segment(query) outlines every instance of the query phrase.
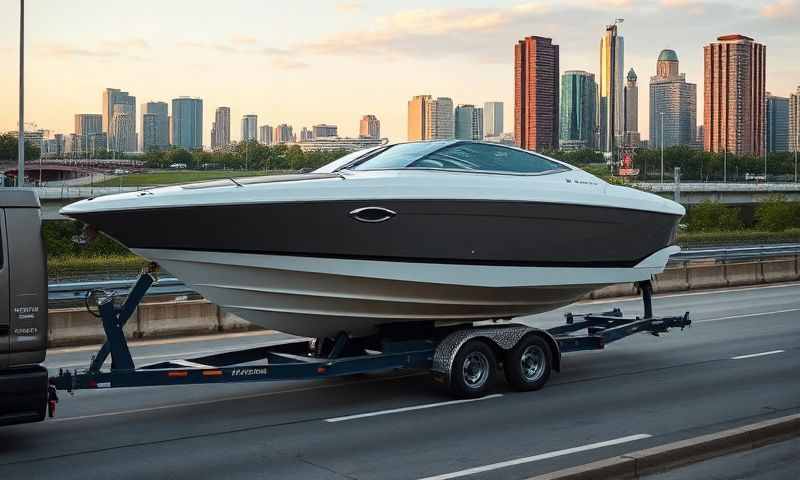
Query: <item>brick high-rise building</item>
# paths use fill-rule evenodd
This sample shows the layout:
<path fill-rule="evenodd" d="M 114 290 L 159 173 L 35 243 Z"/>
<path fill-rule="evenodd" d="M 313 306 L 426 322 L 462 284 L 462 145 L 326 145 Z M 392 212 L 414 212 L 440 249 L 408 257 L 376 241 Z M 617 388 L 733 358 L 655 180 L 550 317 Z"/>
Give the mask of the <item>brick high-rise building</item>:
<path fill-rule="evenodd" d="M 362 138 L 367 138 L 380 139 L 380 122 L 378 118 L 374 115 L 363 115 L 360 121 L 359 128 L 359 136 Z"/>
<path fill-rule="evenodd" d="M 789 151 L 794 152 L 800 151 L 800 86 L 798 86 L 795 93 L 790 94 L 789 101 L 789 136 L 788 140 L 789 144 Z"/>
<path fill-rule="evenodd" d="M 704 46 L 704 149 L 708 151 L 761 155 L 764 147 L 765 133 L 765 81 L 766 47 L 743 35 L 735 34 L 718 37 L 717 41 Z"/>
<path fill-rule="evenodd" d="M 557 149 L 559 144 L 559 46 L 553 44 L 551 39 L 532 35 L 520 41 L 515 46 L 515 124 L 514 129 L 516 145 L 525 149 L 534 150 Z"/>

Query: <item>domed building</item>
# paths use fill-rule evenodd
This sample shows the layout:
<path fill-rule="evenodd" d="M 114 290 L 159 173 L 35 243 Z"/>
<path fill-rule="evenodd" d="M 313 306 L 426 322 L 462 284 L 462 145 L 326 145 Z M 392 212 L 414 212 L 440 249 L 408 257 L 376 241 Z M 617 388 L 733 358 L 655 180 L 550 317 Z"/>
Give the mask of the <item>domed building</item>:
<path fill-rule="evenodd" d="M 679 145 L 697 146 L 696 116 L 697 104 L 697 93 L 696 84 L 686 82 L 685 74 L 679 73 L 679 63 L 677 53 L 669 48 L 661 51 L 658 57 L 656 68 L 656 75 L 650 78 L 650 145 L 654 148 L 667 147 Z"/>

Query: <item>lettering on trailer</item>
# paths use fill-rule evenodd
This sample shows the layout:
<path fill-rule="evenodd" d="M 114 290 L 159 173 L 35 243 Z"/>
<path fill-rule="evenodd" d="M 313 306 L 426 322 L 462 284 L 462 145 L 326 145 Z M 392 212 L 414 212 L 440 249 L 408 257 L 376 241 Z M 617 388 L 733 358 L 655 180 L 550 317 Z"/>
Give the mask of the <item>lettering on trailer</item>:
<path fill-rule="evenodd" d="M 268 367 L 260 367 L 258 368 L 237 368 L 232 371 L 231 376 L 243 376 L 264 375 L 268 374 Z"/>
<path fill-rule="evenodd" d="M 14 312 L 17 316 L 17 319 L 22 320 L 34 319 L 36 315 L 39 311 L 39 306 L 21 306 L 14 308 Z"/>

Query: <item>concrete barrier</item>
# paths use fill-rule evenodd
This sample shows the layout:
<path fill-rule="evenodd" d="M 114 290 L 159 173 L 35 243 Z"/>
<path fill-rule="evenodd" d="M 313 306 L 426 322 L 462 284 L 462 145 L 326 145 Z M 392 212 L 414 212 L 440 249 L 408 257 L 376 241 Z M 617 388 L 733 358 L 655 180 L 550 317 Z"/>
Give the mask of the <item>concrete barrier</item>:
<path fill-rule="evenodd" d="M 143 337 L 164 336 L 187 334 L 206 334 L 219 332 L 218 307 L 204 300 L 194 300 L 182 302 L 164 302 L 143 304 L 139 309 L 137 336 Z"/>
<path fill-rule="evenodd" d="M 534 477 L 528 480 L 586 480 L 636 479 L 707 459 L 741 451 L 750 450 L 800 436 L 800 414 L 783 417 L 671 443 L 618 456 Z"/>
<path fill-rule="evenodd" d="M 725 275 L 725 265 L 708 262 L 708 263 L 690 262 L 687 266 L 687 281 L 689 290 L 715 288 L 719 288 L 729 286 Z"/>
<path fill-rule="evenodd" d="M 797 257 L 788 257 L 786 258 L 774 258 L 767 260 L 761 261 L 763 282 L 767 283 L 794 281 L 800 279 L 800 272 L 798 272 Z"/>
<path fill-rule="evenodd" d="M 656 275 L 653 284 L 654 292 L 658 293 L 678 291 L 684 291 L 689 289 L 688 271 L 685 264 L 681 264 L 681 265 L 668 268 L 662 273 L 658 275 Z"/>
<path fill-rule="evenodd" d="M 729 286 L 734 286 L 753 285 L 763 283 L 763 277 L 761 273 L 761 262 L 747 262 L 743 263 L 727 263 L 724 265 L 725 271 L 725 277 Z"/>
<path fill-rule="evenodd" d="M 136 338 L 253 330 L 262 329 L 232 314 L 222 311 L 216 306 L 204 300 L 179 300 L 147 296 L 146 303 L 141 304 L 127 324 L 125 330 L 129 338 Z M 654 292 L 659 293 L 757 284 L 765 282 L 795 281 L 800 279 L 799 257 L 795 256 L 725 264 L 713 262 L 689 262 L 673 265 L 654 278 Z M 105 339 L 101 321 L 81 308 L 50 309 L 49 343 L 51 347 L 98 343 Z M 602 288 L 588 294 L 586 298 L 612 298 L 638 295 L 633 284 L 620 284 Z"/>

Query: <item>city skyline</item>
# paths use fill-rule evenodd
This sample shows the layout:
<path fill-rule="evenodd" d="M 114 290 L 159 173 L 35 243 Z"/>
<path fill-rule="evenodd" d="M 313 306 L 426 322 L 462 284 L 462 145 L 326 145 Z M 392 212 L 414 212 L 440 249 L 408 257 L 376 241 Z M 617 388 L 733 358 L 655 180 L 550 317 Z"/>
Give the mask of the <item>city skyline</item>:
<path fill-rule="evenodd" d="M 767 89 L 777 95 L 788 96 L 800 82 L 800 67 L 791 61 L 793 43 L 791 18 L 799 9 L 761 1 L 746 7 L 727 3 L 724 22 L 708 4 L 677 2 L 602 2 L 594 6 L 517 3 L 509 6 L 493 2 L 440 2 L 435 9 L 413 0 L 402 7 L 374 2 L 348 12 L 340 12 L 334 3 L 300 2 L 278 12 L 266 6 L 233 1 L 220 16 L 231 21 L 215 23 L 213 39 L 209 35 L 201 4 L 194 13 L 172 4 L 158 5 L 159 19 L 132 11 L 124 32 L 108 33 L 110 9 L 89 3 L 79 12 L 62 5 L 29 4 L 28 46 L 27 119 L 46 129 L 69 134 L 74 113 L 102 113 L 96 94 L 107 86 L 116 86 L 136 96 L 138 101 L 171 99 L 187 94 L 204 98 L 204 134 L 208 137 L 216 106 L 230 105 L 233 119 L 247 113 L 269 114 L 265 121 L 307 125 L 322 121 L 339 125 L 344 136 L 358 136 L 358 116 L 369 111 L 381 118 L 384 135 L 396 141 L 405 138 L 405 101 L 418 92 L 438 92 L 459 102 L 480 105 L 486 98 L 512 103 L 514 89 L 508 85 L 508 67 L 513 61 L 512 43 L 526 35 L 548 36 L 561 46 L 561 71 L 578 69 L 597 74 L 597 41 L 605 24 L 617 17 L 626 18 L 621 32 L 626 39 L 626 67 L 634 67 L 637 72 L 652 72 L 652 60 L 663 48 L 672 48 L 681 53 L 687 79 L 702 88 L 702 46 L 718 35 L 741 31 L 769 46 Z M 0 79 L 0 130 L 16 128 L 16 81 L 13 75 Z M 13 65 L 16 60 L 16 5 L 12 5 L 0 23 L 0 61 Z M 59 89 L 70 93 L 53 104 L 51 71 L 63 72 Z M 266 75 L 272 88 L 263 93 L 245 79 Z M 326 78 L 329 88 L 316 93 L 307 88 L 318 77 Z M 170 22 L 179 18 L 189 26 L 178 35 L 169 31 Z M 640 89 L 640 120 L 647 118 L 647 91 Z M 306 17 L 309 8 L 337 21 L 328 23 Z M 247 74 L 219 80 L 216 71 L 240 71 Z M 268 10 L 271 29 L 253 20 Z M 508 131 L 514 114 L 508 107 L 504 119 Z M 58 22 L 30 21 L 34 18 L 59 18 Z M 70 26 L 78 22 L 85 26 L 78 34 Z M 230 137 L 240 139 L 237 121 Z M 552 21 L 556 9 L 565 20 Z M 362 69 L 365 61 L 379 68 Z M 640 121 L 639 131 L 649 131 Z"/>

